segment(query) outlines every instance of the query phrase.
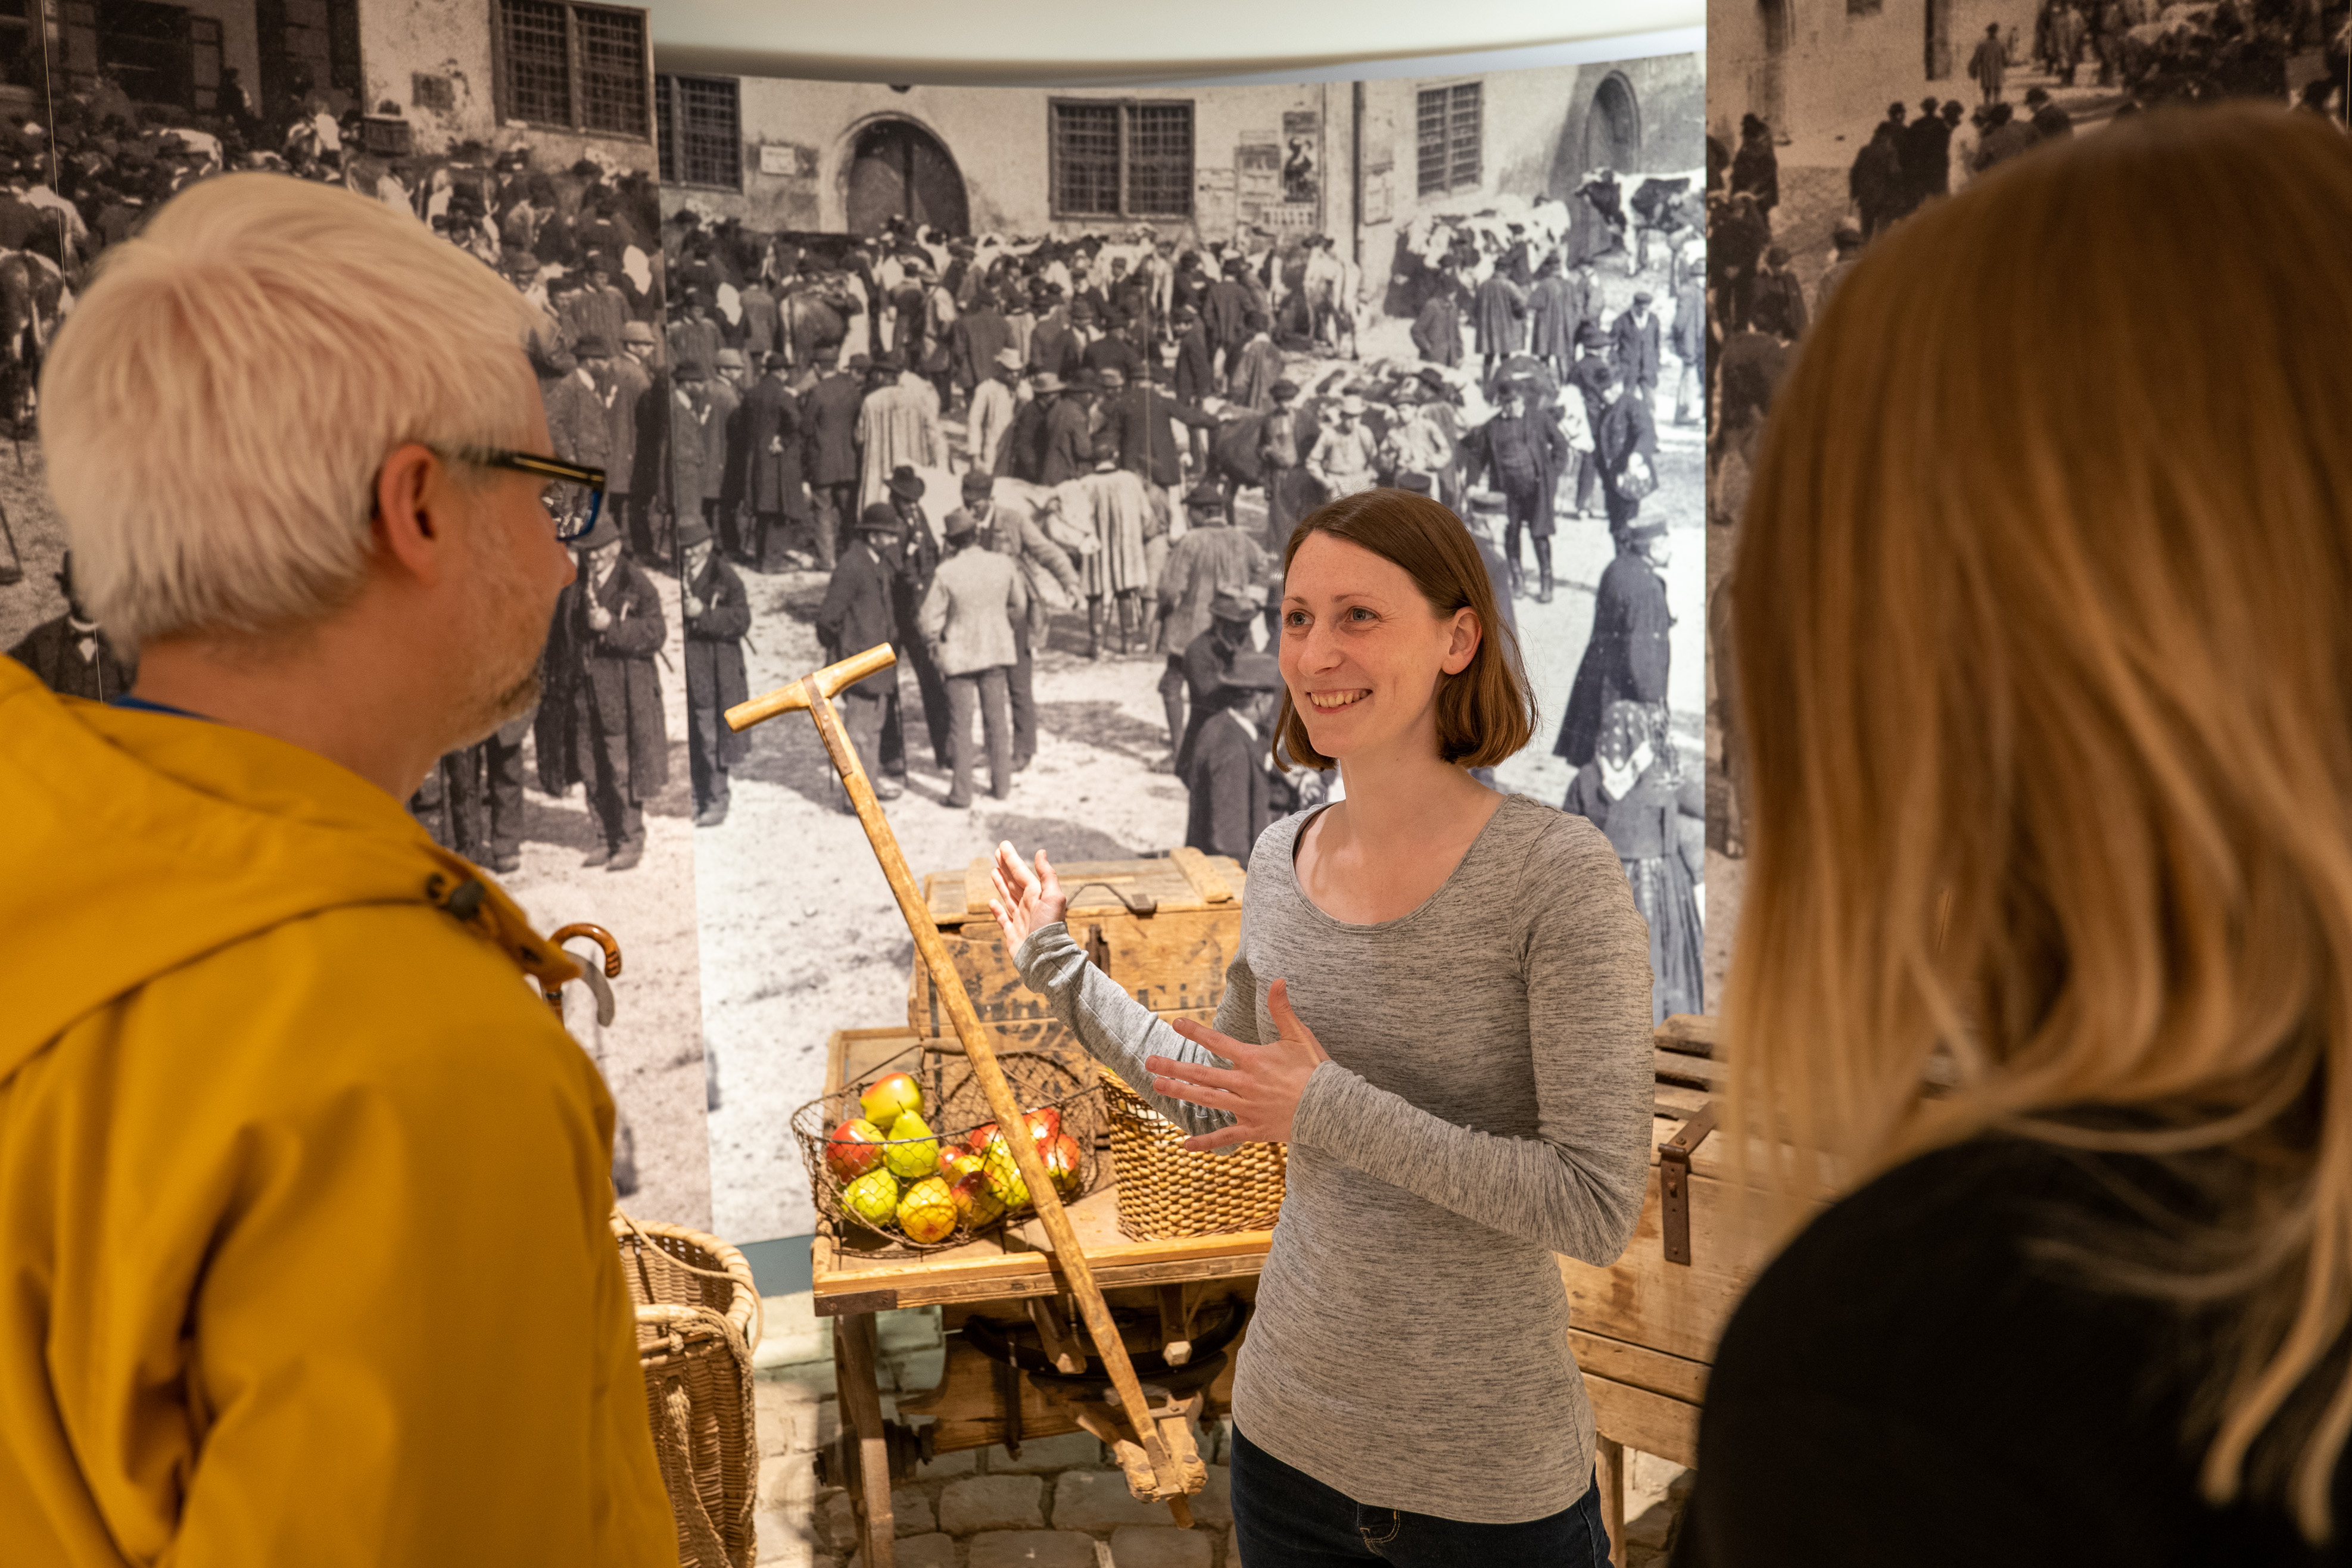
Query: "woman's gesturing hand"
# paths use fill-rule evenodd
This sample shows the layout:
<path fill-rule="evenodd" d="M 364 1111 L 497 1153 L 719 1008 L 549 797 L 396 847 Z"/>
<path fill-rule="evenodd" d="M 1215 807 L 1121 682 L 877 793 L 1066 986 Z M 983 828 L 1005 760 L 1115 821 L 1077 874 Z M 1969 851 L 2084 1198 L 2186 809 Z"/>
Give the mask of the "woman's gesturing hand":
<path fill-rule="evenodd" d="M 1189 1020 L 1170 1020 L 1179 1034 L 1235 1065 L 1228 1070 L 1153 1055 L 1146 1060 L 1152 1090 L 1165 1097 L 1234 1114 L 1232 1125 L 1185 1140 L 1186 1149 L 1206 1152 L 1246 1142 L 1286 1143 L 1290 1140 L 1297 1103 L 1318 1063 L 1329 1059 L 1312 1032 L 1299 1020 L 1287 1003 L 1286 980 L 1275 979 L 1268 988 L 1267 1009 L 1278 1031 L 1276 1040 L 1261 1045 L 1241 1041 Z"/>
<path fill-rule="evenodd" d="M 1017 946 L 1032 931 L 1062 920 L 1067 904 L 1056 874 L 1043 849 L 1036 852 L 1034 873 L 1008 841 L 999 844 L 992 876 L 994 894 L 989 904 L 1003 933 L 1009 949 Z"/>

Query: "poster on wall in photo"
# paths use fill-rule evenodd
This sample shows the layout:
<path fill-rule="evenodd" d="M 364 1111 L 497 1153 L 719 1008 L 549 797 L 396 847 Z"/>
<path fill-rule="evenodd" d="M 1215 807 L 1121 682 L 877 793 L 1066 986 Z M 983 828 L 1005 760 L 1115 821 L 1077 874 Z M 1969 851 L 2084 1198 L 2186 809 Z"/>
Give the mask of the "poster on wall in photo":
<path fill-rule="evenodd" d="M 57 287 L 35 291 L 35 340 L 47 342 L 95 263 L 184 186 L 227 171 L 257 170 L 342 186 L 406 214 L 497 271 L 541 308 L 544 325 L 530 347 L 556 456 L 609 470 L 604 524 L 616 549 L 582 552 L 582 578 L 559 602 L 535 712 L 437 763 L 408 806 L 438 841 L 477 862 L 520 902 L 541 933 L 583 922 L 609 931 L 624 958 L 609 1027 L 576 986 L 565 1018 L 611 1085 L 622 1128 L 614 1176 L 638 1218 L 709 1227 L 709 1174 L 688 768 L 687 651 L 671 528 L 656 520 L 667 393 L 649 40 L 643 11 L 566 9 L 564 26 L 593 28 L 599 56 L 622 65 L 583 75 L 577 39 L 558 46 L 554 78 L 521 69 L 548 41 L 483 3 L 457 7 L 426 41 L 387 0 L 336 0 L 329 7 L 358 47 L 348 53 L 310 54 L 313 28 L 233 26 L 221 35 L 216 72 L 197 71 L 167 43 L 87 69 L 81 54 L 16 34 L 9 81 L 56 66 L 39 132 L 18 120 L 20 203 L 39 216 L 24 251 Z M 40 465 L 37 405 L 21 382 L 6 399 L 23 462 L 0 467 L 0 501 L 26 570 L 0 592 L 0 643 L 75 695 L 111 696 L 134 674 L 96 640 L 92 655 L 41 665 L 33 654 L 78 615 L 67 542 Z M 589 626 L 588 598 L 606 608 L 614 634 Z M 602 964 L 585 937 L 568 950 Z"/>
<path fill-rule="evenodd" d="M 1801 35 L 1784 6 L 1715 0 L 1708 14 L 1707 231 L 1714 340 L 1708 483 L 1709 763 L 1707 972 L 1713 988 L 1728 969 L 1746 843 L 1734 672 L 1727 667 L 1729 600 L 1717 590 L 1731 564 L 1752 461 L 1775 389 L 1802 339 L 1849 271 L 1879 236 L 2040 144 L 2099 134 L 2122 119 L 2154 109 L 2254 99 L 2344 120 L 2347 10 L 2344 5 L 2158 7 L 2151 0 L 1902 0 L 1823 11 Z"/>
<path fill-rule="evenodd" d="M 742 653 L 754 694 L 883 640 L 899 661 L 844 714 L 914 872 L 956 886 L 1000 841 L 1065 862 L 1134 859 L 1186 845 L 1244 860 L 1264 821 L 1217 805 L 1197 737 L 1226 719 L 1225 661 L 1272 641 L 1283 547 L 1295 522 L 1330 497 L 1418 480 L 1473 533 L 1521 648 L 1542 713 L 1535 741 L 1493 770 L 1496 787 L 1587 813 L 1612 835 L 1668 960 L 1672 1010 L 1699 1011 L 1702 635 L 1701 256 L 1696 221 L 1639 192 L 1699 193 L 1704 174 L 1702 60 L 1680 55 L 1423 80 L 1094 91 L 679 77 L 668 90 L 709 118 L 681 127 L 663 202 L 672 353 L 734 383 L 738 415 L 705 427 L 724 439 L 715 528 L 751 609 Z M 823 1091 L 830 1036 L 909 1025 L 911 941 L 806 715 L 787 715 L 751 728 L 730 768 L 731 811 L 696 841 L 707 1033 L 726 1069 L 726 1100 L 711 1118 L 714 1214 L 721 1233 L 749 1240 L 808 1233 L 815 1212 L 791 1117 Z M 1001 611 L 976 642 L 939 618 L 968 571 L 957 550 L 1014 553 L 1027 609 Z M 736 147 L 772 141 L 815 149 L 815 179 L 795 183 L 741 167 Z M 1332 780 L 1304 769 L 1265 779 L 1270 813 L 1314 805 Z M 1354 204 L 1356 171 L 1389 171 L 1381 202 Z M 1286 430 L 1297 461 L 1269 468 L 1267 435 Z M 1215 561 L 1247 581 L 1220 605 Z"/>

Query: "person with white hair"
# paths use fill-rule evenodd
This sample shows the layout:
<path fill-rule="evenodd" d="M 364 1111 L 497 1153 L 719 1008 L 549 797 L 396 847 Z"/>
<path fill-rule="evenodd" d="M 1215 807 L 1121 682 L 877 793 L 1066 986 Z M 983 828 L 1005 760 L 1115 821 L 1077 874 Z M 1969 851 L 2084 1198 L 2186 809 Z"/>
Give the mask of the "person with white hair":
<path fill-rule="evenodd" d="M 401 806 L 439 756 L 477 741 L 532 703 L 551 611 L 573 570 L 563 539 L 594 523 L 604 476 L 554 454 L 524 341 L 541 322 L 497 274 L 410 218 L 348 190 L 247 172 L 195 183 L 110 255 L 53 345 L 42 388 L 47 474 L 97 622 L 141 661 L 132 694 L 108 706 L 58 696 L 0 660 L 0 1563 L 675 1563 L 676 1532 L 651 1441 L 629 1301 L 609 1226 L 614 1106 L 593 1065 L 531 989 L 577 974 L 482 872 L 436 845 Z M 499 1300 L 527 1304 L 527 1330 L 432 1308 L 437 1281 L 494 1281 Z"/>

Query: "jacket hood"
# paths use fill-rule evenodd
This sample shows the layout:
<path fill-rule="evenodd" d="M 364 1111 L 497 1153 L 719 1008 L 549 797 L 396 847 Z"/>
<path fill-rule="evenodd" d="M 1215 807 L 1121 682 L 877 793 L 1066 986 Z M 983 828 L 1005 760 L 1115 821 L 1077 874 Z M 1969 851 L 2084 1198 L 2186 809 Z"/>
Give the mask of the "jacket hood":
<path fill-rule="evenodd" d="M 280 923 L 346 904 L 433 904 L 499 948 L 521 970 L 546 981 L 575 977 L 574 963 L 534 933 L 522 911 L 468 862 L 436 845 L 399 803 L 345 768 L 292 744 L 218 723 L 56 697 L 15 661 L 0 657 L 0 1082 L 77 1020 L 162 974 Z"/>

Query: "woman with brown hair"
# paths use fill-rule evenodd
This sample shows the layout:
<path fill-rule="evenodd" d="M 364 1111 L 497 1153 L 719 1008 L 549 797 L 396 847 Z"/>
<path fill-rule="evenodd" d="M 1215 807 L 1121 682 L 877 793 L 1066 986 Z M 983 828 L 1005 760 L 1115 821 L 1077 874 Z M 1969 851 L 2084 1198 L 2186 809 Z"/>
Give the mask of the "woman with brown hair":
<path fill-rule="evenodd" d="M 1242 1557 L 1253 1568 L 1359 1562 L 1607 1563 L 1593 1478 L 1593 1419 L 1566 1341 L 1567 1304 L 1555 1252 L 1607 1264 L 1630 1237 L 1645 1187 L 1651 1115 L 1648 942 L 1615 853 L 1593 825 L 1524 797 L 1496 795 L 1467 771 L 1508 758 L 1533 734 L 1534 707 L 1482 561 L 1458 518 L 1426 497 L 1381 488 L 1328 504 L 1302 521 L 1286 549 L 1277 737 L 1290 758 L 1343 771 L 1345 800 L 1274 823 L 1254 849 L 1240 939 L 1215 1029 L 1163 1023 L 1094 967 L 1061 923 L 1065 901 L 1050 862 L 1000 846 L 993 907 L 1026 980 L 1093 1052 L 1209 1149 L 1287 1141 L 1287 1189 L 1234 1385 L 1233 1505 Z"/>
<path fill-rule="evenodd" d="M 1839 290 L 1776 402 L 1742 528 L 1735 631 L 1748 766 L 1748 885 L 1726 1016 L 1739 1151 L 1787 1144 L 1769 1173 L 1797 1200 L 1842 1192 L 1762 1273 L 1718 1346 L 1681 1565 L 2342 1562 L 2352 1277 L 2352 147 L 2323 121 L 2249 107 L 2155 113 L 2031 153 L 1884 237 Z"/>

